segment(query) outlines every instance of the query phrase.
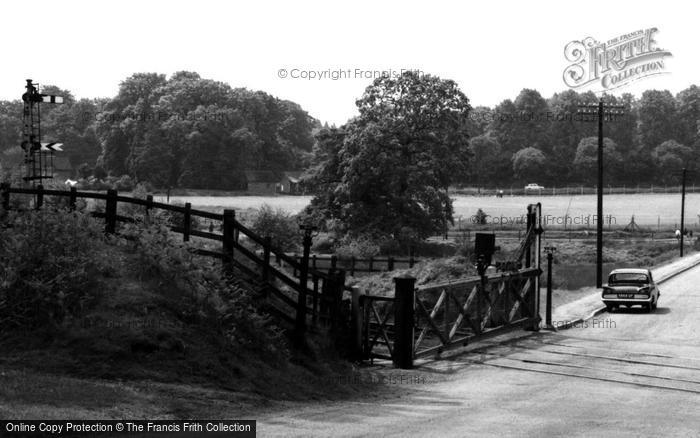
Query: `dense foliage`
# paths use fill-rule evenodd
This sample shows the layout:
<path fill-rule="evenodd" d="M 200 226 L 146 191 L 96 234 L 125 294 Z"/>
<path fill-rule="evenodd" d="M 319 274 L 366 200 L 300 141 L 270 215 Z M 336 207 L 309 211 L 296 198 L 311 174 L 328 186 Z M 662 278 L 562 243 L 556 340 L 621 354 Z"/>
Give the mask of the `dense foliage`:
<path fill-rule="evenodd" d="M 303 168 L 308 162 L 313 144 L 313 131 L 320 125 L 295 103 L 278 99 L 265 93 L 231 87 L 227 84 L 203 78 L 193 72 L 179 72 L 166 79 L 165 75 L 153 73 L 137 73 L 123 81 L 116 96 L 110 99 L 76 101 L 70 92 L 53 86 L 42 87 L 42 93 L 65 96 L 65 105 L 42 105 L 42 132 L 44 141 L 59 141 L 65 144 L 65 155 L 79 172 L 78 177 L 94 176 L 101 179 L 109 174 L 116 178 L 126 175 L 135 183 L 147 182 L 157 187 L 177 187 L 235 189 L 244 187 L 243 169 L 263 169 L 277 171 Z M 4 167 L 21 161 L 20 143 L 22 104 L 18 101 L 0 102 L 0 162 Z"/>
<path fill-rule="evenodd" d="M 419 240 L 444 226 L 445 217 L 451 217 L 452 208 L 447 189 L 455 180 L 455 176 L 466 172 L 469 157 L 467 129 L 467 117 L 471 108 L 467 98 L 452 81 L 410 72 L 396 78 L 385 77 L 377 79 L 357 102 L 360 115 L 339 129 L 324 130 L 318 138 L 309 185 L 317 191 L 311 209 L 340 224 L 344 232 L 390 236 L 399 240 Z"/>

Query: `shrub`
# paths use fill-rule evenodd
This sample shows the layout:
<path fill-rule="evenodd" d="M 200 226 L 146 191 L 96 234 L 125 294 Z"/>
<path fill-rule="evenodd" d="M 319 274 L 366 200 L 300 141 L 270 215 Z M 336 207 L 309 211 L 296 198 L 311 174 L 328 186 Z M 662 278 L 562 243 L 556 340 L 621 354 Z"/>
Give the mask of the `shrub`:
<path fill-rule="evenodd" d="M 336 255 L 341 258 L 349 258 L 353 257 L 358 258 L 363 258 L 374 257 L 380 253 L 380 247 L 374 238 L 366 235 L 356 236 L 346 235 L 339 243 L 335 251 Z"/>
<path fill-rule="evenodd" d="M 67 316 L 79 314 L 85 304 L 95 298 L 94 279 L 99 274 L 109 274 L 112 270 L 107 253 L 103 227 L 87 215 L 63 210 L 53 211 L 48 209 L 39 211 L 30 210 L 22 213 L 10 212 L 0 229 L 0 326 L 32 328 L 39 327 L 49 328 L 60 324 Z"/>
<path fill-rule="evenodd" d="M 483 210 L 479 208 L 474 216 L 473 220 L 475 224 L 478 224 L 483 225 L 487 224 L 487 218 L 491 216 L 487 214 L 483 211 Z"/>
<path fill-rule="evenodd" d="M 251 227 L 253 231 L 262 236 L 270 236 L 274 245 L 284 251 L 291 251 L 297 249 L 301 241 L 299 228 L 293 217 L 288 213 L 281 209 L 274 210 L 271 206 L 265 204 L 259 209 Z"/>

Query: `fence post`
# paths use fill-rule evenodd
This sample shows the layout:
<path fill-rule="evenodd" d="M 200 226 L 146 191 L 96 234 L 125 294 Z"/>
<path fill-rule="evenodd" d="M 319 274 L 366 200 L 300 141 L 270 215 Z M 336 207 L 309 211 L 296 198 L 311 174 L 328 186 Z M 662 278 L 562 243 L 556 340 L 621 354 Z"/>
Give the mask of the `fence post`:
<path fill-rule="evenodd" d="M 147 194 L 146 200 L 147 204 L 145 208 L 145 212 L 146 224 L 150 224 L 150 210 L 152 207 L 153 199 L 153 195 L 149 194 L 148 196 Z"/>
<path fill-rule="evenodd" d="M 394 352 L 393 363 L 398 368 L 405 369 L 409 369 L 413 368 L 414 343 L 414 316 L 415 294 L 415 278 L 407 275 L 394 278 L 395 285 L 394 320 L 395 325 L 394 342 Z"/>
<path fill-rule="evenodd" d="M 2 206 L 3 210 L 8 211 L 10 207 L 10 194 L 9 190 L 10 188 L 10 184 L 8 183 L 3 183 L 1 184 L 0 185 L 0 191 L 2 194 Z"/>
<path fill-rule="evenodd" d="M 296 313 L 296 318 L 295 331 L 297 342 L 303 342 L 304 336 L 306 329 L 307 300 L 308 274 L 310 249 L 312 244 L 312 230 L 310 228 L 304 229 L 303 246 L 303 253 L 300 267 L 298 297 Z"/>
<path fill-rule="evenodd" d="M 332 283 L 330 288 L 331 296 L 331 305 L 330 309 L 331 323 L 331 331 L 337 334 L 342 325 L 341 322 L 341 308 L 345 279 L 345 270 L 339 269 L 330 273 Z"/>
<path fill-rule="evenodd" d="M 106 205 L 105 208 L 105 232 L 109 234 L 114 234 L 116 231 L 117 202 L 117 190 L 111 189 L 107 191 Z"/>
<path fill-rule="evenodd" d="M 336 268 L 337 264 L 337 257 L 335 254 L 331 256 L 331 268 Z"/>
<path fill-rule="evenodd" d="M 389 255 L 387 263 L 388 264 L 387 271 L 393 271 L 394 269 L 394 259 L 391 255 L 390 257 Z"/>
<path fill-rule="evenodd" d="M 264 282 L 267 282 L 269 279 L 270 252 L 271 246 L 271 236 L 267 235 L 264 239 L 263 254 L 263 259 L 264 261 L 262 269 L 262 277 Z"/>
<path fill-rule="evenodd" d="M 69 209 L 73 212 L 76 208 L 77 193 L 77 189 L 75 187 L 71 187 L 70 189 L 69 204 Z"/>
<path fill-rule="evenodd" d="M 235 210 L 225 209 L 223 216 L 223 263 L 225 272 L 231 272 L 234 256 L 234 241 L 235 219 Z"/>
<path fill-rule="evenodd" d="M 370 256 L 369 259 L 369 272 L 373 272 L 373 256 Z"/>
<path fill-rule="evenodd" d="M 37 187 L 38 192 L 37 193 L 36 203 L 35 207 L 38 211 L 43 205 L 43 189 L 44 189 L 43 185 L 39 184 Z"/>
<path fill-rule="evenodd" d="M 184 219 L 183 228 L 183 241 L 187 243 L 190 239 L 191 225 L 191 203 L 187 202 L 185 205 Z"/>
<path fill-rule="evenodd" d="M 351 257 L 351 268 L 350 275 L 353 276 L 354 276 L 355 272 L 355 269 L 356 259 L 354 255 L 352 256 Z"/>
<path fill-rule="evenodd" d="M 359 286 L 352 286 L 352 297 L 351 301 L 352 315 L 351 317 L 353 330 L 353 355 L 355 360 L 360 361 L 364 359 L 363 350 L 363 343 L 362 334 L 364 313 L 362 307 L 362 298 L 363 294 Z"/>
<path fill-rule="evenodd" d="M 415 262 L 414 255 L 415 251 L 415 247 L 413 246 L 411 246 L 409 250 L 409 268 L 411 268 L 414 266 Z"/>

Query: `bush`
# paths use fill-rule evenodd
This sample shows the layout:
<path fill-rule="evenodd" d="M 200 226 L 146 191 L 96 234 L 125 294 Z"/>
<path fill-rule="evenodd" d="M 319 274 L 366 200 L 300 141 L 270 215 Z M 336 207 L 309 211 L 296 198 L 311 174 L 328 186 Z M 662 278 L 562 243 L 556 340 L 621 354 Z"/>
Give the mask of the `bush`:
<path fill-rule="evenodd" d="M 186 299 L 178 303 L 183 322 L 208 324 L 215 323 L 231 344 L 265 351 L 277 358 L 287 353 L 286 347 L 282 342 L 282 331 L 273 324 L 269 316 L 258 312 L 254 303 L 254 298 L 233 279 L 225 279 L 221 277 L 219 264 L 208 263 L 200 257 L 187 250 L 187 246 L 169 231 L 168 227 L 162 224 L 157 224 L 146 227 L 139 225 L 126 225 L 121 233 L 128 239 L 119 241 L 136 255 L 132 264 L 137 277 L 145 280 L 157 282 L 162 290 L 167 290 L 169 295 L 176 291 L 185 293 Z"/>
<path fill-rule="evenodd" d="M 367 258 L 377 256 L 380 252 L 380 247 L 376 240 L 369 236 L 364 235 L 358 236 L 349 236 L 349 235 L 342 238 L 335 250 L 336 255 L 340 258 L 349 258 L 353 257 L 358 258 Z"/>
<path fill-rule="evenodd" d="M 280 208 L 275 210 L 270 206 L 266 204 L 259 209 L 251 227 L 253 231 L 262 236 L 270 236 L 272 240 L 273 245 L 284 251 L 289 251 L 296 250 L 300 243 L 301 239 L 298 225 L 292 216 Z"/>
<path fill-rule="evenodd" d="M 477 224 L 483 225 L 487 224 L 487 218 L 491 216 L 487 214 L 483 211 L 483 210 L 479 208 L 473 218 L 474 223 Z"/>
<path fill-rule="evenodd" d="M 53 211 L 47 209 L 39 211 L 30 210 L 22 213 L 10 212 L 0 228 L 0 326 L 11 328 L 21 327 L 28 328 L 42 327 L 49 329 L 60 324 L 66 317 L 79 314 L 84 305 L 96 297 L 94 285 L 95 277 L 100 274 L 110 274 L 112 265 L 108 258 L 103 226 L 87 215 L 63 210 Z"/>

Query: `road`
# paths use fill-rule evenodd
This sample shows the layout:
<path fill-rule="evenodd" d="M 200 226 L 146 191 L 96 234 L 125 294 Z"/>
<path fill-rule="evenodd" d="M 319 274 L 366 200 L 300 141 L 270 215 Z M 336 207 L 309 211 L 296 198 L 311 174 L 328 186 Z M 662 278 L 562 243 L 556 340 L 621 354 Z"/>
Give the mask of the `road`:
<path fill-rule="evenodd" d="M 595 436 L 700 436 L 700 268 L 695 268 L 662 284 L 659 306 L 655 313 L 649 314 L 633 309 L 610 314 L 604 313 L 570 330 L 524 334 L 514 339 L 498 339 L 472 346 L 468 351 L 447 359 L 427 361 L 414 371 L 386 370 L 389 375 L 411 377 L 394 380 L 407 383 L 399 391 L 402 395 L 378 400 L 352 401 L 294 406 L 283 412 L 268 414 L 258 420 L 259 436 L 331 436 L 338 437 L 393 436 L 398 437 L 421 436 L 451 437 L 478 436 L 588 437 Z"/>

